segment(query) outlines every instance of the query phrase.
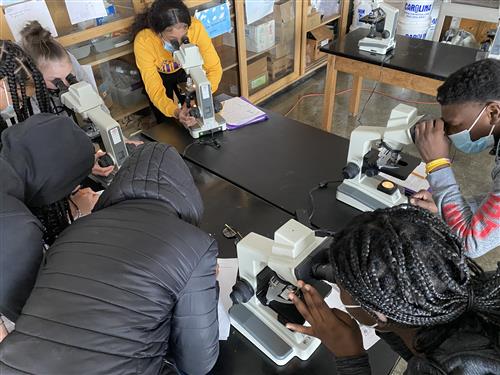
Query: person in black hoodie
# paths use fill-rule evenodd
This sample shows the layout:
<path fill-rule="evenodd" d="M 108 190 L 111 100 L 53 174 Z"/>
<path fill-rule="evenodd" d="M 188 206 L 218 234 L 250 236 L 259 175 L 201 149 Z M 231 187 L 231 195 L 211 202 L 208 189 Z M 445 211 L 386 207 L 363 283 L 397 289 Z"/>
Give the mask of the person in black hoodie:
<path fill-rule="evenodd" d="M 1 136 L 0 165 L 1 182 L 0 187 L 0 313 L 10 321 L 15 322 L 34 284 L 43 255 L 44 245 L 49 245 L 58 234 L 71 222 L 73 217 L 69 208 L 68 198 L 77 185 L 90 173 L 94 160 L 92 144 L 85 133 L 70 119 L 50 114 L 38 114 L 3 131 Z M 55 143 L 58 138 L 64 141 Z"/>
<path fill-rule="evenodd" d="M 328 279 L 339 286 L 341 299 L 348 314 L 337 309 L 330 309 L 312 286 L 298 282 L 304 294 L 304 301 L 294 295 L 290 297 L 311 327 L 288 324 L 289 329 L 318 337 L 336 356 L 337 373 L 343 375 L 371 375 L 368 357 L 363 348 L 361 334 L 358 324 L 371 326 L 398 353 L 409 363 L 405 374 L 450 374 L 481 375 L 500 374 L 500 265 L 495 273 L 486 274 L 471 260 L 465 257 L 463 243 L 442 220 L 422 209 L 412 206 L 400 206 L 362 214 L 341 232 L 336 234 L 330 249 L 328 262 L 332 271 Z"/>
<path fill-rule="evenodd" d="M 149 143 L 137 148 L 120 169 L 110 186 L 101 196 L 92 214 L 79 220 L 67 228 L 49 249 L 33 290 L 12 333 L 0 345 L 0 374 L 38 373 L 43 374 L 161 374 L 166 372 L 168 357 L 183 374 L 204 374 L 210 371 L 218 356 L 218 336 L 216 270 L 217 245 L 214 239 L 197 227 L 203 211 L 201 198 L 187 167 L 173 147 L 156 143 Z"/>

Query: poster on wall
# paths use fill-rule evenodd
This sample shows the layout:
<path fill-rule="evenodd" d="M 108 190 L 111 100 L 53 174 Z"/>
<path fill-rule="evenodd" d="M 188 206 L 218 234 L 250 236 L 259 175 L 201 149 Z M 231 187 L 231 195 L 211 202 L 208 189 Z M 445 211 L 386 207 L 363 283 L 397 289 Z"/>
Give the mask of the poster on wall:
<path fill-rule="evenodd" d="M 29 21 L 36 20 L 41 24 L 41 26 L 49 30 L 54 37 L 58 36 L 55 26 L 45 1 L 43 0 L 32 0 L 13 5 L 5 8 L 4 10 L 7 23 L 13 35 L 16 42 L 20 42 L 21 38 L 20 32 Z"/>
<path fill-rule="evenodd" d="M 229 5 L 226 1 L 226 3 L 216 6 L 200 11 L 196 11 L 194 16 L 202 22 L 210 38 L 213 38 L 229 32 L 231 31 L 231 23 Z"/>
<path fill-rule="evenodd" d="M 75 25 L 75 24 L 93 19 L 107 16 L 105 5 L 103 0 L 88 0 L 84 1 L 78 0 L 65 0 L 66 7 L 67 9 L 71 24 Z"/>

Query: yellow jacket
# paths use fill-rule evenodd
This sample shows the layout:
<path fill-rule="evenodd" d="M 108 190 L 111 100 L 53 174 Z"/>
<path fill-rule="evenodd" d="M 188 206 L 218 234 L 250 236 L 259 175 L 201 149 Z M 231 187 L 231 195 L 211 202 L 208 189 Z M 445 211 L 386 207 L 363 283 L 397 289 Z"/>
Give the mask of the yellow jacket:
<path fill-rule="evenodd" d="M 162 113 L 168 117 L 172 117 L 177 106 L 171 99 L 166 96 L 166 91 L 159 73 L 160 72 L 168 74 L 176 71 L 180 68 L 174 67 L 173 55 L 163 47 L 163 43 L 160 37 L 150 29 L 144 29 L 137 34 L 134 41 L 134 52 L 137 66 L 141 74 L 147 94 L 152 102 Z M 190 26 L 187 33 L 190 42 L 198 46 L 204 62 L 204 69 L 211 84 L 212 92 L 216 92 L 222 76 L 222 69 L 219 57 L 202 23 L 198 20 L 192 17 Z"/>

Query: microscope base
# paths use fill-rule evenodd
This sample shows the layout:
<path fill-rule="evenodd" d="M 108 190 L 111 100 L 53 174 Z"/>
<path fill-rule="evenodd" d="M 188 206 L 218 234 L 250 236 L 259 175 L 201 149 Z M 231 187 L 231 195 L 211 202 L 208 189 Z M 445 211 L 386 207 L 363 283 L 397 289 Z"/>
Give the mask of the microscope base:
<path fill-rule="evenodd" d="M 391 195 L 378 191 L 376 188 L 380 180 L 373 178 L 369 179 L 365 179 L 362 183 L 345 180 L 342 184 L 338 186 L 336 194 L 337 199 L 361 211 L 372 211 L 381 208 L 386 208 L 395 206 L 409 202 L 408 201 L 407 197 L 402 194 L 398 191 Z"/>
<path fill-rule="evenodd" d="M 358 47 L 360 51 L 365 51 L 371 53 L 377 54 L 384 55 L 394 49 L 396 44 L 394 39 L 384 39 L 380 37 L 372 38 L 366 37 L 358 41 Z"/>
<path fill-rule="evenodd" d="M 304 336 L 304 341 L 297 346 L 290 343 L 294 341 L 291 336 L 296 335 L 291 331 L 287 330 L 281 323 L 275 322 L 280 327 L 279 331 L 287 331 L 289 338 L 286 340 L 257 316 L 255 313 L 246 307 L 247 304 L 236 304 L 231 307 L 229 312 L 231 320 L 231 324 L 244 336 L 265 354 L 274 362 L 278 365 L 284 365 L 296 356 L 303 360 L 307 360 L 319 346 L 321 342 L 317 339 L 309 336 Z M 247 306 L 252 309 L 253 305 Z"/>
<path fill-rule="evenodd" d="M 205 123 L 203 119 L 198 119 L 198 124 L 195 126 L 188 129 L 192 137 L 196 139 L 205 135 L 210 135 L 217 132 L 226 130 L 226 123 L 222 116 L 218 114 L 216 114 L 214 119 L 211 120 L 209 124 Z"/>

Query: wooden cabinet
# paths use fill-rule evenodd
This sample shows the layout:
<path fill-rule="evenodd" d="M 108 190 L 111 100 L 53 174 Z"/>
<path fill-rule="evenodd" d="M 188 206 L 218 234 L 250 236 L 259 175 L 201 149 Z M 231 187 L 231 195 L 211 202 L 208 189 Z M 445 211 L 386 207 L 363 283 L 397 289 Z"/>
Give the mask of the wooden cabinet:
<path fill-rule="evenodd" d="M 246 0 L 229 0 L 232 31 L 211 39 L 220 57 L 224 73 L 218 92 L 244 96 L 257 103 L 271 96 L 326 63 L 327 58 L 323 57 L 311 64 L 306 64 L 307 34 L 320 26 L 334 23 L 338 33 L 343 34 L 349 1 L 341 0 L 338 14 L 331 15 L 319 20 L 319 24 L 309 24 L 309 0 L 276 0 L 270 14 L 248 25 L 246 21 Z M 94 19 L 72 26 L 63 0 L 46 1 L 58 33 L 58 41 L 77 57 L 80 64 L 92 67 L 98 89 L 109 107 L 114 118 L 118 120 L 148 106 L 148 101 L 135 81 L 138 77 L 134 62 L 133 43 L 130 31 L 135 15 L 143 11 L 153 0 L 106 0 L 106 4 L 114 5 L 114 14 L 97 23 Z M 192 13 L 222 4 L 223 0 L 184 0 Z M 0 30 L 2 39 L 12 39 L 12 34 L 6 25 L 3 10 L 0 15 Z M 127 84 L 131 84 L 133 91 L 127 92 Z"/>
<path fill-rule="evenodd" d="M 273 13 L 248 26 L 246 17 L 245 0 L 236 0 L 236 36 L 239 67 L 238 77 L 240 84 L 239 92 L 232 91 L 227 93 L 248 97 L 252 102 L 257 103 L 268 98 L 317 69 L 326 65 L 326 55 L 312 62 L 307 62 L 308 41 L 306 36 L 320 27 L 333 26 L 337 33 L 336 37 L 344 35 L 349 7 L 349 0 L 342 0 L 338 1 L 338 11 L 331 15 L 323 16 L 316 12 L 311 18 L 311 8 L 309 0 L 275 0 Z M 274 43 L 268 48 L 261 51 L 256 46 L 255 36 L 260 34 L 255 30 L 260 27 L 264 28 L 268 22 L 274 22 Z M 260 78 L 264 73 L 264 62 L 267 58 L 267 82 Z M 231 77 L 225 77 L 233 81 L 236 74 L 232 73 Z M 228 84 L 224 86 L 235 88 L 235 85 Z M 334 36 L 333 30 L 329 29 L 332 36 Z"/>
<path fill-rule="evenodd" d="M 311 49 L 315 43 L 311 42 L 316 34 L 320 35 L 321 39 L 316 41 L 320 44 L 325 41 L 326 36 L 322 31 L 326 29 L 332 30 L 334 39 L 345 37 L 350 0 L 340 0 L 338 5 L 337 12 L 328 15 L 322 16 L 313 11 L 311 12 L 310 6 L 308 1 L 303 1 L 303 12 L 302 31 L 301 35 L 302 39 L 301 44 L 303 51 L 301 55 L 301 76 L 312 72 L 326 65 L 328 55 L 320 53 L 319 58 L 313 59 L 309 59 L 310 54 L 312 53 Z M 319 48 L 316 42 L 315 51 Z"/>

